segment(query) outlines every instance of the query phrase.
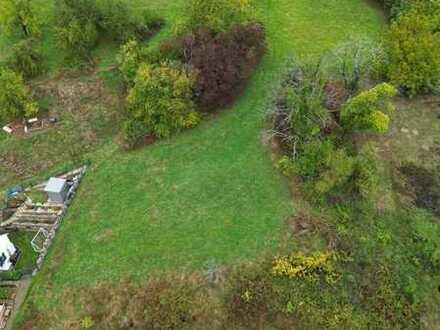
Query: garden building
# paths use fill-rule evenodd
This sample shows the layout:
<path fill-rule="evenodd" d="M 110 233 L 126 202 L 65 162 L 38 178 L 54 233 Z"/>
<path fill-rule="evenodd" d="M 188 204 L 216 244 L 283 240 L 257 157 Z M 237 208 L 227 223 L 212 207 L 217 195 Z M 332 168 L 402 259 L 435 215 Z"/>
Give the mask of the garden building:
<path fill-rule="evenodd" d="M 64 203 L 67 198 L 69 187 L 68 183 L 67 185 L 67 180 L 59 178 L 52 177 L 48 182 L 44 190 L 48 195 L 49 202 L 58 203 Z"/>
<path fill-rule="evenodd" d="M 19 252 L 14 245 L 9 239 L 7 234 L 2 234 L 4 235 L 0 235 L 0 271 L 8 271 L 16 262 L 17 261 Z"/>

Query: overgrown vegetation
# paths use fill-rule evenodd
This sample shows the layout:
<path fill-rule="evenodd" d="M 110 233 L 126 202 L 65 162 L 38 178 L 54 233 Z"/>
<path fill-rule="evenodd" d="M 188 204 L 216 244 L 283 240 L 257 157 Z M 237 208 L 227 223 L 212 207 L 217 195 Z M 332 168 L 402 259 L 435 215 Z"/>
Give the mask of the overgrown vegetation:
<path fill-rule="evenodd" d="M 164 137 L 168 137 L 175 131 L 184 128 L 188 128 L 196 126 L 199 121 L 199 116 L 194 110 L 194 104 L 192 98 L 193 77 L 183 68 L 171 64 L 163 63 L 162 65 L 155 67 L 145 64 L 141 65 L 138 69 L 134 82 L 133 88 L 129 91 L 127 99 L 128 103 L 128 110 L 134 119 L 142 122 L 148 129 L 150 133 L 160 138 Z"/>
<path fill-rule="evenodd" d="M 125 149 L 137 146 L 149 134 L 156 138 L 170 137 L 173 132 L 182 129 L 196 126 L 201 118 L 200 112 L 215 111 L 231 103 L 243 90 L 245 85 L 262 56 L 265 48 L 265 35 L 263 26 L 251 21 L 253 6 L 250 1 L 241 3 L 234 1 L 215 0 L 206 2 L 190 1 L 186 10 L 191 12 L 186 21 L 177 26 L 179 32 L 176 38 L 165 41 L 156 49 L 143 47 L 135 40 L 131 40 L 122 46 L 118 56 L 119 70 L 129 90 L 127 99 L 129 119 L 121 134 L 122 145 Z M 133 122 L 141 119 L 142 125 Z M 172 72 L 171 67 L 182 72 Z M 154 81 L 156 75 L 162 77 Z"/>
<path fill-rule="evenodd" d="M 32 0 L 0 0 L 0 25 L 2 33 L 7 34 L 11 34 L 18 31 L 22 33 L 24 37 L 28 38 L 31 37 L 38 37 L 41 32 L 40 26 L 41 24 L 37 15 L 35 5 Z"/>
<path fill-rule="evenodd" d="M 417 328 L 422 318 L 433 318 L 432 314 L 423 311 L 435 298 L 436 274 L 436 256 L 438 245 L 428 232 L 438 232 L 439 228 L 434 220 L 437 209 L 439 183 L 435 175 L 427 170 L 410 165 L 401 167 L 399 172 L 405 176 L 402 193 L 413 200 L 413 204 L 407 204 L 404 197 L 398 193 L 395 197 L 396 206 L 388 205 L 385 209 L 379 193 L 394 193 L 383 168 L 391 166 L 379 154 L 374 142 L 378 134 L 386 134 L 389 130 L 394 110 L 392 99 L 396 94 L 395 88 L 385 82 L 370 89 L 367 84 L 374 76 L 369 76 L 367 71 L 358 71 L 355 88 L 343 81 L 343 77 L 355 77 L 347 73 L 347 65 L 333 65 L 324 73 L 325 62 L 318 65 L 295 65 L 289 72 L 280 92 L 273 121 L 275 136 L 281 144 L 284 155 L 277 166 L 297 184 L 301 185 L 301 194 L 295 194 L 296 199 L 303 199 L 305 204 L 301 209 L 308 217 L 300 218 L 294 228 L 296 234 L 306 233 L 309 244 L 319 239 L 327 241 L 327 245 L 335 249 L 329 254 L 322 254 L 318 251 L 300 261 L 302 255 L 293 254 L 276 259 L 273 271 L 278 275 L 289 277 L 300 275 L 307 278 L 316 265 L 319 274 L 324 275 L 330 270 L 319 265 L 331 255 L 342 256 L 340 266 L 342 276 L 330 281 L 332 287 L 338 287 L 338 281 L 346 283 L 330 299 L 333 309 L 331 313 L 334 317 L 330 323 L 322 323 L 323 316 L 317 317 L 315 309 L 308 309 L 306 318 L 297 315 L 296 301 L 291 301 L 287 308 L 302 321 L 300 328 L 320 327 L 331 328 L 335 327 L 388 329 L 393 328 Z M 314 211 L 325 214 L 325 230 L 321 221 L 311 222 Z M 302 285 L 300 300 L 311 296 L 313 290 Z M 392 261 L 387 253 L 372 252 L 380 247 L 386 251 L 397 251 Z M 424 285 L 417 284 L 415 279 L 422 275 L 428 280 Z M 338 86 L 337 102 L 329 102 L 329 98 L 334 97 L 335 88 L 330 86 Z M 355 304 L 343 300 L 348 296 L 357 296 Z M 434 214 L 412 209 L 413 205 L 428 210 Z M 399 251 L 400 244 L 404 244 L 406 251 Z M 410 226 L 408 230 L 400 231 L 404 225 Z M 375 276 L 363 276 L 365 271 Z M 318 231 L 310 232 L 309 226 Z"/>
<path fill-rule="evenodd" d="M 7 68 L 0 68 L 0 122 L 5 122 L 9 120 L 13 120 L 22 116 L 29 117 L 35 115 L 38 111 L 38 104 L 33 99 L 29 92 L 29 89 L 25 85 L 22 76 Z"/>
<path fill-rule="evenodd" d="M 388 75 L 393 83 L 404 88 L 406 93 L 412 96 L 417 94 L 439 89 L 440 79 L 440 53 L 437 51 L 440 47 L 440 22 L 438 18 L 440 17 L 440 1 L 436 0 L 431 1 L 423 0 L 413 2 L 408 10 L 398 16 L 391 24 L 391 26 L 385 37 L 385 46 L 388 56 L 389 65 L 387 69 Z"/>
<path fill-rule="evenodd" d="M 125 2 L 118 0 L 82 0 L 78 1 L 64 0 L 57 0 L 56 9 L 57 24 L 56 35 L 57 43 L 66 53 L 69 61 L 90 61 L 92 51 L 99 39 L 104 37 L 111 38 L 117 42 L 125 42 L 130 39 L 145 40 L 161 27 L 163 21 L 149 11 L 142 11 L 139 15 L 132 12 Z"/>
<path fill-rule="evenodd" d="M 372 85 L 363 80 L 372 67 L 370 59 L 358 56 L 369 46 L 339 47 L 336 69 L 325 63 L 291 71 L 277 104 L 284 116 L 276 117 L 285 157 L 281 165 L 300 189 L 295 197 L 296 213 L 288 221 L 293 233 L 278 234 L 281 222 L 291 211 L 286 191 L 266 160 L 258 138 L 262 126 L 260 113 L 268 106 L 274 84 L 292 50 L 308 58 L 317 55 L 345 38 L 348 26 L 360 32 L 378 29 L 378 21 L 367 6 L 358 1 L 341 0 L 324 12 L 319 3 L 281 1 L 257 3 L 259 17 L 264 25 L 256 25 L 254 18 L 233 19 L 241 25 L 229 24 L 230 14 L 218 15 L 226 21 L 206 28 L 190 24 L 182 30 L 166 30 L 148 46 L 135 36 L 130 42 L 117 36 L 119 15 L 107 21 L 116 28 L 107 34 L 97 24 L 95 44 L 108 37 L 124 44 L 119 67 L 125 82 L 120 95 L 133 94 L 138 101 L 128 104 L 123 134 L 129 147 L 137 145 L 149 134 L 166 135 L 179 130 L 182 116 L 171 111 L 175 101 L 186 118 L 200 103 L 199 83 L 203 73 L 215 77 L 207 86 L 221 86 L 214 80 L 225 81 L 224 98 L 205 94 L 215 110 L 234 101 L 239 92 L 244 92 L 233 109 L 189 132 L 134 153 L 119 152 L 112 140 L 122 113 L 106 112 L 113 99 L 102 105 L 83 98 L 100 99 L 109 89 L 96 93 L 72 92 L 71 99 L 79 99 L 89 105 L 63 103 L 64 116 L 79 116 L 81 125 L 56 136 L 53 130 L 34 137 L 37 142 L 50 135 L 54 141 L 69 134 L 64 142 L 66 159 L 76 159 L 88 152 L 94 163 L 78 196 L 81 202 L 73 204 L 43 271 L 36 278 L 17 324 L 40 328 L 202 328 L 270 328 L 383 329 L 416 328 L 421 320 L 433 318 L 429 312 L 435 297 L 438 250 L 436 218 L 427 213 L 400 206 L 398 197 L 387 203 L 380 198 L 390 194 L 389 169 L 374 140 L 387 137 L 383 134 L 394 122 L 389 100 L 395 91 L 388 85 Z M 201 55 L 225 43 L 224 54 L 245 54 L 228 59 L 199 57 L 200 67 L 197 71 L 186 53 L 192 48 L 168 49 L 160 42 L 174 35 L 170 42 L 192 38 L 202 30 L 206 31 L 206 43 L 199 45 Z M 219 266 L 212 271 L 220 284 L 180 275 L 170 278 L 150 275 L 153 269 L 201 270 L 210 259 Z M 187 2 L 165 2 L 153 0 L 168 20 L 180 17 Z M 243 89 L 265 46 L 268 54 L 247 87 Z M 228 39 L 235 33 L 250 43 L 238 51 Z M 241 77 L 229 80 L 223 65 L 235 66 Z M 86 147 L 82 140 L 106 143 L 100 151 Z M 119 86 L 118 76 L 105 72 L 106 82 Z M 237 256 L 255 262 L 235 267 Z M 142 80 L 142 72 L 154 72 L 154 78 Z M 17 140 L 9 139 L 8 148 L 21 145 Z M 111 12 L 127 13 L 116 5 Z M 155 104 L 164 99 L 163 107 L 151 107 Z M 182 81 L 183 92 L 174 85 Z M 260 263 L 255 257 L 267 253 Z M 85 57 L 94 58 L 96 49 Z M 118 282 L 122 278 L 130 278 L 129 282 Z M 268 39 L 263 46 L 261 34 Z M 247 6 L 248 2 L 231 2 Z M 143 115 L 131 116 L 130 111 Z"/>

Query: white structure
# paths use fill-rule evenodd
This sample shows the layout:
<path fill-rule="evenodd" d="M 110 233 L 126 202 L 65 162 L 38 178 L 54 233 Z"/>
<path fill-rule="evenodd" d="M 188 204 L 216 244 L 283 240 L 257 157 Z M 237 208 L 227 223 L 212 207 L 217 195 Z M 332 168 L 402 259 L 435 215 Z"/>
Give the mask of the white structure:
<path fill-rule="evenodd" d="M 55 203 L 60 203 L 60 204 L 64 203 L 67 198 L 69 187 L 67 183 L 67 180 L 59 178 L 52 177 L 45 186 L 44 191 L 48 193 L 49 201 Z"/>
<path fill-rule="evenodd" d="M 7 234 L 2 234 L 4 235 L 0 235 L 0 271 L 6 271 L 10 269 L 13 265 L 11 258 L 13 259 L 14 255 L 16 254 L 17 250 L 13 244 L 9 239 Z"/>

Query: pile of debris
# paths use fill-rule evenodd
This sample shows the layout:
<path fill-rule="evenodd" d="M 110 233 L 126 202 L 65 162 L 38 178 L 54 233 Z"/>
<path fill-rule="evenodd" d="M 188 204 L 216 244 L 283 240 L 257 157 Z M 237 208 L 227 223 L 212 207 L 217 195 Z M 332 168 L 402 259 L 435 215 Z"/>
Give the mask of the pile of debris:
<path fill-rule="evenodd" d="M 8 124 L 3 127 L 3 131 L 9 134 L 20 135 L 31 133 L 51 126 L 57 123 L 57 117 L 34 117 L 34 118 L 19 120 Z"/>

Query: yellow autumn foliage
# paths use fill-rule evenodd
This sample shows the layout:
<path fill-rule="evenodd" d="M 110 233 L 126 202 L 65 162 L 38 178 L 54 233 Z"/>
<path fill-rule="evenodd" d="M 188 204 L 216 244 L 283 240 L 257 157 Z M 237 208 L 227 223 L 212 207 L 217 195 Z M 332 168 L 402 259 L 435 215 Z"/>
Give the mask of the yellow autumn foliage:
<path fill-rule="evenodd" d="M 316 252 L 308 256 L 300 252 L 294 253 L 290 255 L 277 257 L 273 260 L 272 269 L 272 275 L 300 279 L 307 279 L 312 280 L 317 279 L 323 274 L 328 283 L 333 283 L 337 280 L 338 275 L 334 267 L 335 262 L 338 260 L 337 254 L 331 251 L 325 252 Z"/>

